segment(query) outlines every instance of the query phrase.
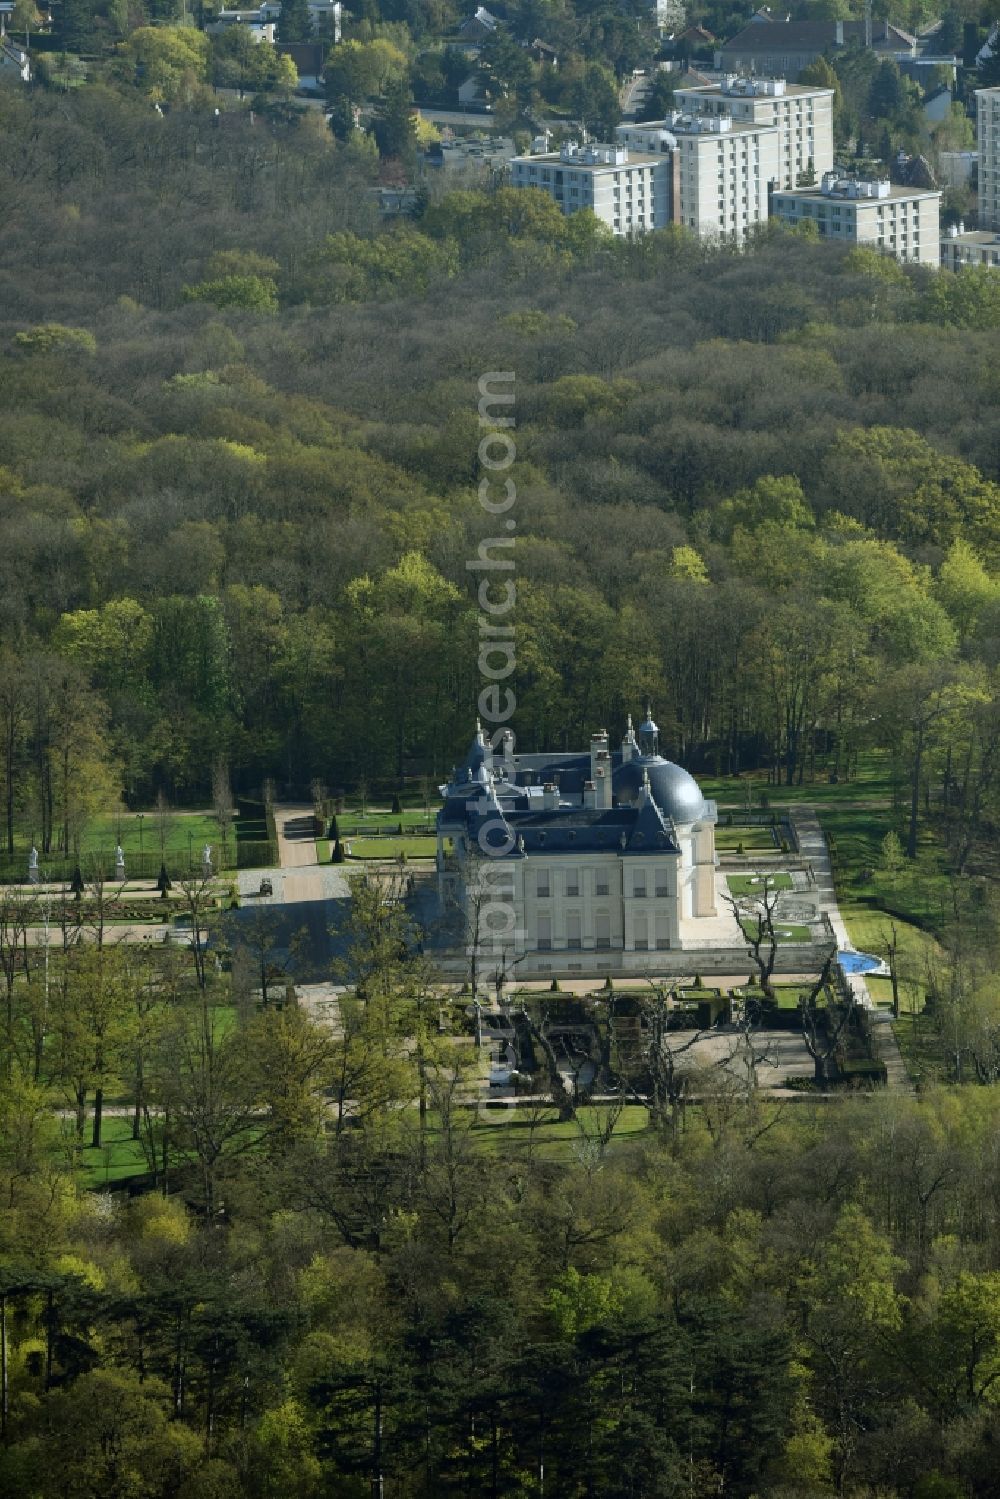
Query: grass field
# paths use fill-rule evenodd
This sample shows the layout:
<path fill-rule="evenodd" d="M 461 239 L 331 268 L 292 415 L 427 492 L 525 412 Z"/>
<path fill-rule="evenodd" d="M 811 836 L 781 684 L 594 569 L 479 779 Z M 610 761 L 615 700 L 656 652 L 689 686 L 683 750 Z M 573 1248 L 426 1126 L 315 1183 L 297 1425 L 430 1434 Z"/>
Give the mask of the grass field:
<path fill-rule="evenodd" d="M 752 810 L 761 810 L 763 797 L 772 809 L 799 803 L 818 803 L 850 800 L 891 799 L 893 790 L 889 772 L 888 756 L 879 752 L 870 752 L 860 756 L 858 774 L 852 781 L 841 780 L 832 785 L 825 770 L 817 774 L 817 778 L 792 787 L 770 784 L 765 773 L 758 772 L 745 776 L 727 778 L 697 777 L 704 794 L 716 800 L 722 808 L 735 811 L 746 809 L 746 785 L 751 785 Z"/>
<path fill-rule="evenodd" d="M 131 1117 L 105 1117 L 102 1124 L 102 1147 L 96 1150 L 88 1145 L 79 1154 L 81 1187 L 91 1188 L 113 1183 L 144 1172 L 148 1169 L 140 1142 L 131 1140 Z M 88 1116 L 85 1140 L 90 1140 L 91 1121 Z M 67 1119 L 63 1121 L 66 1130 L 71 1134 L 73 1122 Z"/>
<path fill-rule="evenodd" d="M 488 1152 L 521 1148 L 540 1151 L 547 1159 L 570 1160 L 582 1149 L 586 1150 L 588 1137 L 595 1137 L 605 1113 L 600 1107 L 580 1109 L 580 1125 L 572 1121 L 560 1123 L 553 1108 L 544 1112 L 523 1106 L 514 1108 L 498 1103 L 483 1106 L 478 1110 L 470 1133 L 477 1146 Z M 632 1105 L 624 1108 L 616 1126 L 610 1148 L 636 1139 L 648 1130 L 648 1113 L 644 1107 Z M 536 1122 L 532 1128 L 532 1114 Z"/>

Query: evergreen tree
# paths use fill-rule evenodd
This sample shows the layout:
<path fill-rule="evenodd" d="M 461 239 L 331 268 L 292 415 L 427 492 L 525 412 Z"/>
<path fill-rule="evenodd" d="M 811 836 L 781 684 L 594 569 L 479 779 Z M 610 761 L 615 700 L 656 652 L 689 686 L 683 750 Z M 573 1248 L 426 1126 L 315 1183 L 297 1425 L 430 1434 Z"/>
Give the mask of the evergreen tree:
<path fill-rule="evenodd" d="M 277 41 L 283 45 L 306 42 L 312 38 L 312 21 L 308 6 L 308 0 L 282 0 L 280 14 L 277 25 Z"/>
<path fill-rule="evenodd" d="M 874 118 L 879 119 L 890 117 L 897 113 L 904 103 L 904 91 L 899 69 L 895 62 L 887 59 L 882 62 L 873 80 L 869 96 L 869 111 Z"/>
<path fill-rule="evenodd" d="M 56 32 L 59 40 L 60 48 L 63 52 L 79 52 L 86 49 L 92 36 L 93 15 L 89 0 L 61 0 L 56 19 Z"/>
<path fill-rule="evenodd" d="M 414 125 L 411 110 L 412 96 L 407 80 L 399 79 L 390 82 L 386 88 L 383 101 L 374 122 L 373 131 L 381 157 L 403 157 L 413 152 L 415 141 Z"/>
<path fill-rule="evenodd" d="M 347 95 L 341 95 L 331 101 L 329 105 L 329 126 L 336 139 L 346 143 L 355 127 L 353 107 Z"/>

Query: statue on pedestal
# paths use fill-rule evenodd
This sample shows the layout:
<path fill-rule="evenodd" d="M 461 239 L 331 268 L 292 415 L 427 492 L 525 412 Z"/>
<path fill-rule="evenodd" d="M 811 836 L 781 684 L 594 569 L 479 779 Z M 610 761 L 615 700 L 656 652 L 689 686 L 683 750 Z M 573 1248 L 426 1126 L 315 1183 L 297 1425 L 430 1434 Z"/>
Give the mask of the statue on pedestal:
<path fill-rule="evenodd" d="M 203 846 L 203 873 L 209 876 L 212 872 L 212 847 L 209 843 Z"/>
<path fill-rule="evenodd" d="M 39 883 L 39 855 L 36 847 L 32 845 L 29 855 L 28 862 L 28 881 L 33 884 Z"/>
<path fill-rule="evenodd" d="M 120 844 L 117 844 L 115 852 L 115 872 L 116 878 L 124 878 L 125 874 L 125 859 L 124 852 Z"/>

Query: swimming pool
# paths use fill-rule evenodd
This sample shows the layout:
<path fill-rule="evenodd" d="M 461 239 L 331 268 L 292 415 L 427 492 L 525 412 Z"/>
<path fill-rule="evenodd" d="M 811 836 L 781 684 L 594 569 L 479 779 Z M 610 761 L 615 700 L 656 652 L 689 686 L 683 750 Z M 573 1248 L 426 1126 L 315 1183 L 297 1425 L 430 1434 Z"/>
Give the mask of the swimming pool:
<path fill-rule="evenodd" d="M 837 953 L 837 960 L 839 965 L 845 973 L 854 974 L 861 974 L 874 972 L 883 968 L 883 960 L 876 956 L 861 952 L 842 950 Z"/>

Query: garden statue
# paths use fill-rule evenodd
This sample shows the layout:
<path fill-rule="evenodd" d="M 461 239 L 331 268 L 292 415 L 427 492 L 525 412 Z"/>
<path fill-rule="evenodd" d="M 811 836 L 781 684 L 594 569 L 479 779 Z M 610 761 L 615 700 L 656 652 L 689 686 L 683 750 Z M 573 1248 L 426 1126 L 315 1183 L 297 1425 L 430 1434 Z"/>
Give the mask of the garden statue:
<path fill-rule="evenodd" d="M 212 845 L 205 843 L 203 850 L 203 872 L 209 875 L 212 871 Z"/>
<path fill-rule="evenodd" d="M 38 883 L 39 877 L 39 858 L 37 849 L 33 844 L 29 853 L 28 866 L 28 879 L 30 883 Z"/>
<path fill-rule="evenodd" d="M 117 878 L 124 878 L 125 872 L 125 859 L 124 852 L 120 844 L 117 844 L 115 852 L 115 874 Z"/>

